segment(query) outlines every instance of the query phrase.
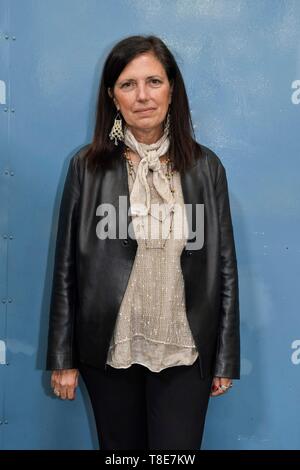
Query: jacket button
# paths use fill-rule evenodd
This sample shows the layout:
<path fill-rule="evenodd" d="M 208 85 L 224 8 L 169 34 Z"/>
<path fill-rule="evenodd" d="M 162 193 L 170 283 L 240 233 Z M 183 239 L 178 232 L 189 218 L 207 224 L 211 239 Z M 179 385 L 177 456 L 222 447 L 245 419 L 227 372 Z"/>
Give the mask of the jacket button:
<path fill-rule="evenodd" d="M 128 240 L 124 239 L 126 240 L 123 240 L 123 245 L 127 245 L 128 244 Z"/>
<path fill-rule="evenodd" d="M 190 256 L 192 255 L 192 251 L 187 251 L 187 255 Z"/>

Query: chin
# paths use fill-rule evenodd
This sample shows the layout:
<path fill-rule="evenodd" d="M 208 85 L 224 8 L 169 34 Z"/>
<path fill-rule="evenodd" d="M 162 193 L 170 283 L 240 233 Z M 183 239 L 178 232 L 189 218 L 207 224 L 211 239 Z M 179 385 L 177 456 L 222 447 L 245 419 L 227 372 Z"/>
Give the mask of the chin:
<path fill-rule="evenodd" d="M 140 118 L 136 123 L 136 127 L 143 127 L 141 128 L 148 127 L 146 128 L 150 127 L 154 128 L 159 126 L 163 123 L 155 119 L 147 117 L 143 117 L 145 118 Z"/>

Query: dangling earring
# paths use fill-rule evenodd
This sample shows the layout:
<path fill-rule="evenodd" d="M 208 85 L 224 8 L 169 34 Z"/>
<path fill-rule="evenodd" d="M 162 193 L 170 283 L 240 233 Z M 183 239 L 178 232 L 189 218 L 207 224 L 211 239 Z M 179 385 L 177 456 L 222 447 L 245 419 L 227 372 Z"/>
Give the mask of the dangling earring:
<path fill-rule="evenodd" d="M 114 145 L 115 143 L 116 147 L 118 144 L 118 140 L 123 141 L 124 141 L 124 135 L 122 127 L 122 119 L 118 109 L 114 122 L 113 126 L 109 135 L 110 139 L 111 140 L 115 139 Z"/>
<path fill-rule="evenodd" d="M 170 111 L 168 111 L 165 123 L 164 130 L 164 134 L 165 132 L 168 136 L 169 135 L 170 127 Z"/>

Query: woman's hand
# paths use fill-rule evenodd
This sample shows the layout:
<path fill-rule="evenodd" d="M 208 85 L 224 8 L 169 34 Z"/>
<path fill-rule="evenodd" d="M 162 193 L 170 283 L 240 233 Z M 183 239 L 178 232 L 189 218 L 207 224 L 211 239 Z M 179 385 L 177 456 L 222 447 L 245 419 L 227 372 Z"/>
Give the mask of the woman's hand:
<path fill-rule="evenodd" d="M 73 400 L 75 399 L 75 390 L 78 384 L 78 379 L 79 373 L 78 369 L 66 369 L 62 370 L 53 370 L 51 377 L 51 386 L 56 396 L 64 400 L 66 399 Z"/>
<path fill-rule="evenodd" d="M 211 396 L 217 396 L 222 395 L 228 391 L 231 386 L 232 388 L 232 379 L 228 378 L 216 377 L 213 378 L 212 387 Z M 221 388 L 223 385 L 223 389 Z M 227 387 L 227 389 L 224 388 Z"/>

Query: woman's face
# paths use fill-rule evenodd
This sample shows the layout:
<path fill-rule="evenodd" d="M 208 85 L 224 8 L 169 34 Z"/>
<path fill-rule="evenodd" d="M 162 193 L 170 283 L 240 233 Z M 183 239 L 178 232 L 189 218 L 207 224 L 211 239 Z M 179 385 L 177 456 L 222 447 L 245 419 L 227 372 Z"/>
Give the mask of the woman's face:
<path fill-rule="evenodd" d="M 171 99 L 172 88 L 169 81 L 164 68 L 160 61 L 151 53 L 143 53 L 132 60 L 123 70 L 117 80 L 113 89 L 115 105 L 120 111 L 127 125 L 134 134 L 141 135 L 143 132 L 150 133 L 158 139 L 162 135 L 163 125 Z"/>

